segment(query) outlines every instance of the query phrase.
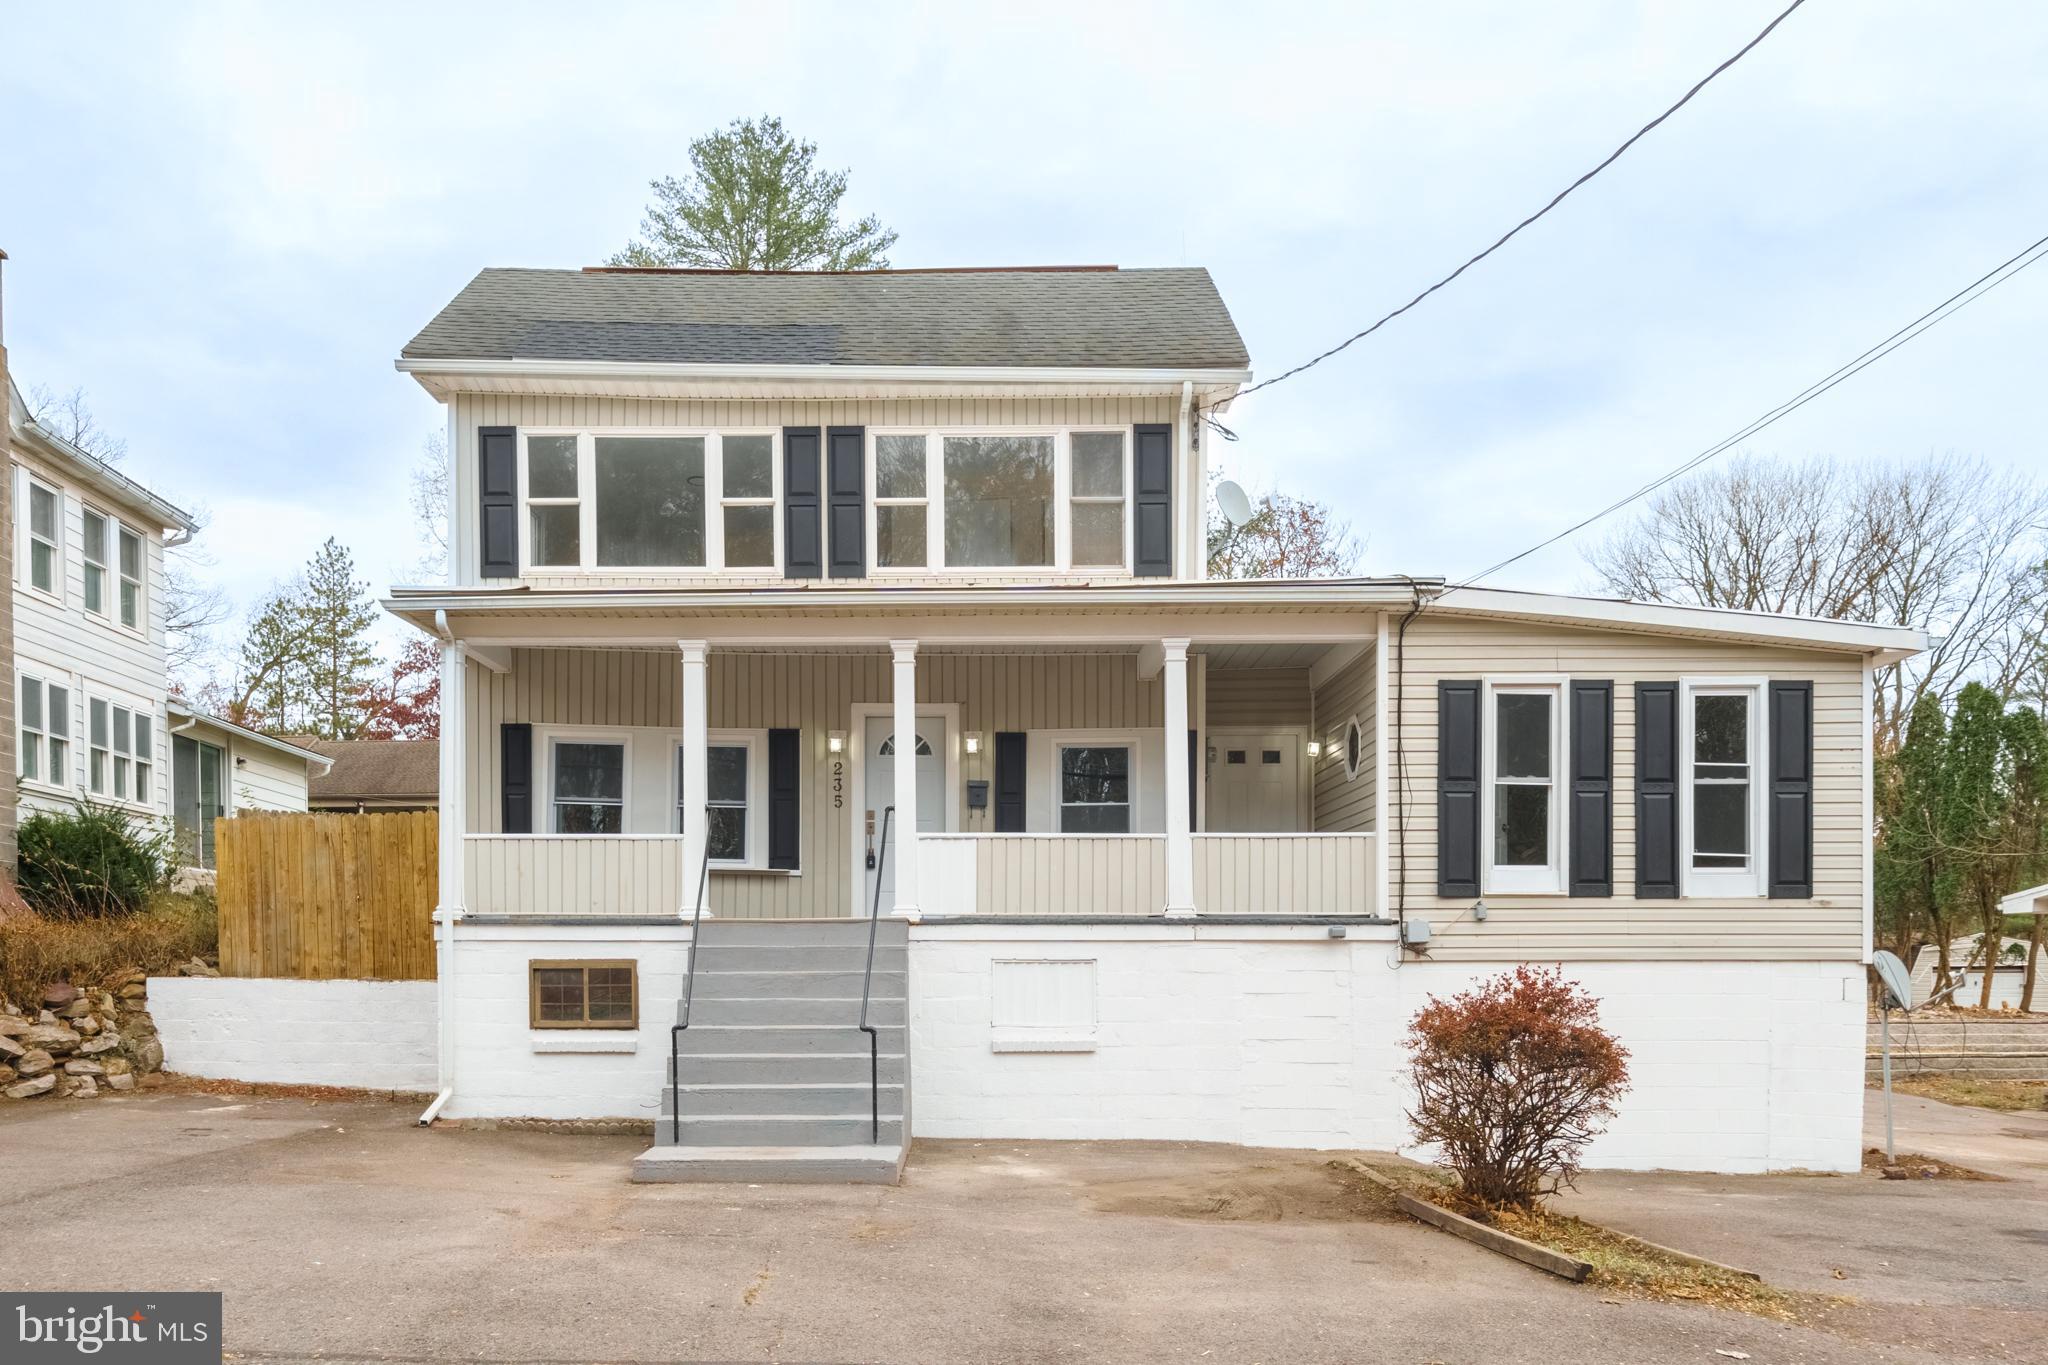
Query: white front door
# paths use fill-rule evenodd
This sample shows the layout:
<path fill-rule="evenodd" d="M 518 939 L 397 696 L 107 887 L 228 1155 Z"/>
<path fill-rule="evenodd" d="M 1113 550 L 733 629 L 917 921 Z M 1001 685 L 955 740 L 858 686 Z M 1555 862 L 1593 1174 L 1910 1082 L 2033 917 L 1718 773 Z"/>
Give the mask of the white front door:
<path fill-rule="evenodd" d="M 894 905 L 894 870 L 899 845 L 893 831 L 886 859 L 881 858 L 884 811 L 895 802 L 894 769 L 900 750 L 893 732 L 893 717 L 874 714 L 863 721 L 863 769 L 864 803 L 856 836 L 865 852 L 876 856 L 881 866 L 868 865 L 860 914 L 869 914 L 875 905 L 876 879 L 880 874 L 881 912 L 885 917 Z M 946 831 L 947 790 L 946 763 L 947 722 L 942 715 L 919 714 L 915 747 L 918 793 L 918 830 L 922 833 L 941 833 Z"/>
<path fill-rule="evenodd" d="M 1302 826 L 1299 817 L 1301 740 L 1291 732 L 1214 734 L 1208 740 L 1215 757 L 1208 770 L 1208 831 L 1218 833 L 1272 833 L 1297 831 Z"/>

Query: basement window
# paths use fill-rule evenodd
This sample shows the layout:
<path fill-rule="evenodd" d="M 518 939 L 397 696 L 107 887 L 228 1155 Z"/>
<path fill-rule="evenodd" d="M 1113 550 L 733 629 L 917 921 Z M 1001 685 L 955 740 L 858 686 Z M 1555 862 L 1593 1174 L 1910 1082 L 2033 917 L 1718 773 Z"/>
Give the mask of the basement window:
<path fill-rule="evenodd" d="M 637 1029 L 637 965 L 631 960 L 593 961 L 534 961 L 529 964 L 530 1026 L 535 1029 Z"/>

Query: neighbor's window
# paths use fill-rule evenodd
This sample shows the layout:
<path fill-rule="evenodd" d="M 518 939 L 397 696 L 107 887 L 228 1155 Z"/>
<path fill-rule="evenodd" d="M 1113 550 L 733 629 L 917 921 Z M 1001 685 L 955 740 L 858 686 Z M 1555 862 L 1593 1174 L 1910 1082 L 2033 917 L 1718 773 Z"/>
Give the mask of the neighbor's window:
<path fill-rule="evenodd" d="M 29 583 L 42 592 L 55 594 L 59 592 L 58 574 L 61 561 L 58 550 L 59 542 L 60 501 L 57 491 L 32 480 L 28 484 Z"/>
<path fill-rule="evenodd" d="M 109 523 L 105 515 L 86 507 L 82 514 L 83 594 L 85 611 L 103 616 L 107 613 L 106 586 L 108 559 Z"/>
<path fill-rule="evenodd" d="M 119 543 L 120 595 L 120 619 L 124 626 L 139 629 L 142 610 L 143 568 L 143 548 L 141 536 L 125 527 L 120 527 L 118 535 Z"/>
<path fill-rule="evenodd" d="M 565 834 L 617 834 L 623 831 L 625 760 L 625 748 L 622 743 L 555 740 L 551 746 L 553 832 Z"/>
<path fill-rule="evenodd" d="M 1128 745 L 1061 745 L 1058 751 L 1059 773 L 1059 826 L 1062 833 L 1130 833 L 1131 827 L 1130 769 L 1132 752 Z"/>
<path fill-rule="evenodd" d="M 150 714 L 107 699 L 94 697 L 88 700 L 88 787 L 94 795 L 145 804 L 150 800 L 153 773 L 152 720 Z"/>
<path fill-rule="evenodd" d="M 723 547 L 723 563 L 727 568 L 749 567 L 772 568 L 775 564 L 775 520 L 774 440 L 770 435 L 722 435 L 720 464 Z"/>
<path fill-rule="evenodd" d="M 1757 692 L 1746 687 L 1688 689 L 1686 753 L 1689 758 L 1686 885 L 1690 893 L 1760 895 L 1756 849 L 1758 807 L 1755 780 L 1759 746 Z"/>
<path fill-rule="evenodd" d="M 752 747 L 749 743 L 714 743 L 707 744 L 707 792 L 704 802 L 695 803 L 683 786 L 683 750 L 677 749 L 678 831 L 687 825 L 692 804 L 707 807 L 707 853 L 713 862 L 746 863 L 749 859 L 749 802 Z"/>
<path fill-rule="evenodd" d="M 70 711 L 69 688 L 23 674 L 19 688 L 21 720 L 20 753 L 20 777 L 63 787 L 70 782 L 68 764 Z"/>
<path fill-rule="evenodd" d="M 1071 435 L 1070 492 L 1070 523 L 1071 563 L 1077 567 L 1122 567 L 1126 564 L 1125 543 L 1125 497 L 1126 469 L 1124 432 L 1076 432 Z"/>
<path fill-rule="evenodd" d="M 949 567 L 1040 567 L 1054 564 L 1054 438 L 1049 435 L 947 436 L 942 438 L 945 564 Z"/>
<path fill-rule="evenodd" d="M 875 438 L 874 475 L 875 560 L 876 568 L 928 568 L 929 486 L 928 439 L 925 435 L 882 434 Z"/>
<path fill-rule="evenodd" d="M 1558 688 L 1550 686 L 1498 686 L 1491 688 L 1489 813 L 1490 851 L 1488 889 L 1494 891 L 1556 891 L 1561 889 L 1560 824 L 1555 778 L 1559 764 Z"/>
<path fill-rule="evenodd" d="M 631 961 L 535 961 L 530 963 L 530 1026 L 536 1029 L 563 1028 L 595 1028 L 632 1029 L 637 1027 L 637 981 L 635 964 Z"/>
<path fill-rule="evenodd" d="M 576 435 L 528 436 L 526 482 L 529 522 L 529 562 L 536 567 L 575 567 L 581 563 L 581 516 Z"/>

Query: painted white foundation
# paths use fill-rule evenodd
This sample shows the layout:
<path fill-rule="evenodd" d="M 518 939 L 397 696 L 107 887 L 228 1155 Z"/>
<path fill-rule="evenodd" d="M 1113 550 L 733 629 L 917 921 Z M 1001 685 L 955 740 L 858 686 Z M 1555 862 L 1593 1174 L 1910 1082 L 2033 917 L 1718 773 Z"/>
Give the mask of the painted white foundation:
<path fill-rule="evenodd" d="M 1354 927 L 1339 941 L 1318 926 L 972 926 L 914 925 L 910 953 L 911 1041 L 916 1137 L 1205 1140 L 1253 1145 L 1387 1150 L 1408 1147 L 1401 1041 L 1409 1020 L 1431 994 L 1452 994 L 1502 966 L 1400 961 L 1389 930 Z M 1593 1167 L 1751 1172 L 1782 1169 L 1856 1170 L 1860 1160 L 1864 971 L 1858 963 L 1569 963 L 1567 972 L 1601 999 L 1603 1020 L 1631 1050 L 1632 1088 L 1587 1160 Z M 997 962 L 1092 962 L 1095 999 L 1085 1011 L 1064 993 L 1046 993 L 1037 1007 L 1006 998 L 998 1030 Z M 1058 1050 L 1017 1051 L 1013 1039 L 1035 1027 L 1062 1041 Z M 1044 1019 L 1014 1018 L 1017 1008 L 1047 1010 Z M 1074 1045 L 1079 1029 L 1093 1046 Z"/>
<path fill-rule="evenodd" d="M 212 1079 L 430 1092 L 436 1075 L 435 983 L 430 981 L 316 981 L 277 979 L 168 977 L 148 979 L 148 1002 L 170 1071 Z"/>
<path fill-rule="evenodd" d="M 454 1093 L 442 1115 L 449 1118 L 520 1117 L 568 1119 L 627 1118 L 652 1119 L 658 1114 L 673 1021 L 688 957 L 688 926 L 481 925 L 465 921 L 457 926 L 453 1032 L 455 1052 Z M 633 960 L 637 965 L 639 999 L 638 1028 L 630 1030 L 531 1030 L 528 973 L 530 961 L 547 959 Z"/>

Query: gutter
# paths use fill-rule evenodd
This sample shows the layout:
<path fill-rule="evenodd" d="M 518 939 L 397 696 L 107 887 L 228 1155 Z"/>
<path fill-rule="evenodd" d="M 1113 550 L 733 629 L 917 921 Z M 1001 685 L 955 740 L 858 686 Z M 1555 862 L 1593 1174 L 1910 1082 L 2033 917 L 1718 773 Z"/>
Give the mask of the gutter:
<path fill-rule="evenodd" d="M 740 365 L 699 362 L 619 362 L 615 361 L 484 358 L 401 358 L 394 361 L 396 371 L 413 376 L 540 377 L 622 380 L 700 380 L 848 382 L 1066 384 L 1117 384 L 1235 386 L 1251 381 L 1250 369 L 1225 367 L 956 366 L 906 365 L 815 365 L 793 364 Z"/>

